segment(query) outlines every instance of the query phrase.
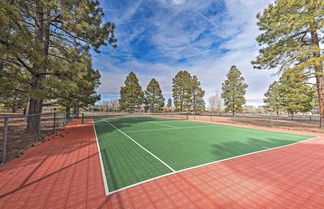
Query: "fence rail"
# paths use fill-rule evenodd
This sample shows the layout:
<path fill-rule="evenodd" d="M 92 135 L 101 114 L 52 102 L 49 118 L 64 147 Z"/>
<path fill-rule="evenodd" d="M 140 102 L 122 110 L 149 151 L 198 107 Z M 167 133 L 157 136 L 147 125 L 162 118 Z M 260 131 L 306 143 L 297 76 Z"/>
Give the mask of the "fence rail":
<path fill-rule="evenodd" d="M 53 133 L 61 127 L 65 125 L 71 120 L 76 117 L 78 117 L 78 114 L 74 114 L 70 112 L 50 112 L 52 113 L 35 114 L 25 115 L 21 114 L 13 115 L 0 115 L 0 134 L 0 141 L 2 145 L 0 148 L 0 164 L 3 164 L 12 159 L 19 156 L 23 151 L 37 142 L 43 140 L 45 136 Z M 27 128 L 28 122 L 34 119 L 39 120 L 39 125 L 37 129 L 31 130 Z"/>
<path fill-rule="evenodd" d="M 320 121 L 320 117 L 324 117 L 317 114 L 295 114 L 294 116 L 286 114 L 281 113 L 277 115 L 276 113 L 236 113 L 235 116 L 237 118 L 252 118 L 261 119 L 278 120 L 282 120 L 305 121 L 303 122 L 312 121 Z M 147 114 L 164 115 L 162 114 L 173 115 L 177 115 L 181 114 L 182 115 L 186 114 L 189 116 L 202 116 L 233 117 L 232 113 L 228 112 L 202 112 L 198 113 L 186 112 L 162 112 L 158 113 L 140 112 L 135 112 L 131 113 L 127 112 L 118 112 L 114 111 L 116 112 L 83 112 L 84 116 L 89 116 L 122 115 L 130 115 L 143 114 L 143 115 Z"/>

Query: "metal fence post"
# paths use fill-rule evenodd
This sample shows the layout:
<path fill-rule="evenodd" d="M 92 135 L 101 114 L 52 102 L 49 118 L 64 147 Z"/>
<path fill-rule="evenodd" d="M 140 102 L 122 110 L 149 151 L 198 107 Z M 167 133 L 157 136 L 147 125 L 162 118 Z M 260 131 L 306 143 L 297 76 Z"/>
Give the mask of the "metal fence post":
<path fill-rule="evenodd" d="M 64 124 L 64 115 L 61 111 L 61 125 L 63 128 Z"/>
<path fill-rule="evenodd" d="M 8 118 L 5 118 L 4 121 L 4 130 L 3 128 L 4 132 L 3 145 L 3 150 L 2 163 L 5 163 L 6 161 L 7 146 L 8 134 Z"/>
<path fill-rule="evenodd" d="M 41 138 L 41 130 L 42 126 L 41 119 L 42 117 L 40 113 L 39 117 L 39 121 L 38 132 L 38 142 Z"/>
<path fill-rule="evenodd" d="M 56 112 L 54 112 L 54 114 L 53 118 L 54 116 L 53 121 L 53 131 L 55 131 L 56 125 Z"/>
<path fill-rule="evenodd" d="M 81 116 L 81 124 L 84 124 L 84 113 L 82 113 Z"/>

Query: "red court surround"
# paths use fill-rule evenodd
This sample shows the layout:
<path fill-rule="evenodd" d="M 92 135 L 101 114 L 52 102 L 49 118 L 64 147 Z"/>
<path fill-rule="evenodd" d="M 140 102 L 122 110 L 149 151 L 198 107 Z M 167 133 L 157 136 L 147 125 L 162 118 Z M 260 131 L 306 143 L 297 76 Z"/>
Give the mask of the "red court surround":
<path fill-rule="evenodd" d="M 86 120 L 87 124 L 82 125 L 77 121 L 68 125 L 59 133 L 54 136 L 48 137 L 50 140 L 29 149 L 19 158 L 13 160 L 0 168 L 0 208 L 14 209 L 19 208 L 28 208 L 32 209 L 43 208 L 90 208 L 137 208 L 141 209 L 158 208 L 164 209 L 173 208 L 200 208 L 204 209 L 211 208 L 324 208 L 324 135 L 316 134 L 321 137 L 293 145 L 241 157 L 189 170 L 154 180 L 107 196 L 105 195 L 97 146 L 94 132 L 91 120 Z M 313 135 L 314 133 L 303 133 Z"/>

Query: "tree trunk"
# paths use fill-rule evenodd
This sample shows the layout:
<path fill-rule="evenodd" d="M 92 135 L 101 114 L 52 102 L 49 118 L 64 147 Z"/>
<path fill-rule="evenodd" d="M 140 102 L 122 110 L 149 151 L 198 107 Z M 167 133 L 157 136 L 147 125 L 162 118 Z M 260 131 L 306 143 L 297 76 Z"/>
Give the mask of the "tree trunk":
<path fill-rule="evenodd" d="M 16 107 L 13 107 L 12 109 L 12 113 L 16 113 Z"/>
<path fill-rule="evenodd" d="M 27 119 L 27 124 L 26 131 L 34 133 L 39 131 L 40 125 L 40 115 L 33 115 L 36 114 L 41 114 L 42 110 L 43 102 L 43 100 L 39 98 L 35 98 L 31 97 L 29 103 L 28 111 L 28 115 L 32 115 L 31 114 L 34 116 L 29 116 Z M 40 90 L 40 80 L 38 76 L 37 77 L 33 77 L 33 79 L 31 88 L 33 92 Z"/>
<path fill-rule="evenodd" d="M 323 67 L 322 62 L 317 62 L 319 63 L 314 64 L 316 78 L 316 82 L 318 95 L 319 106 L 320 122 L 320 128 L 324 128 L 324 82 Z M 315 30 L 311 32 L 311 38 L 313 47 L 317 49 L 315 53 L 314 51 L 314 57 L 320 58 L 318 57 L 322 56 L 320 54 L 320 50 L 318 34 L 316 30 Z"/>
<path fill-rule="evenodd" d="M 71 108 L 70 107 L 66 107 L 66 119 L 69 120 L 70 118 L 70 112 Z"/>
<path fill-rule="evenodd" d="M 31 88 L 32 92 L 37 94 L 39 90 L 42 90 L 41 81 L 45 76 L 44 72 L 46 72 L 48 61 L 49 40 L 50 32 L 50 26 L 48 21 L 48 17 L 49 13 L 44 9 L 42 5 L 36 5 L 36 6 L 35 29 L 35 41 L 37 44 L 41 43 L 39 48 L 39 52 L 41 56 L 39 60 L 34 63 L 33 64 L 32 83 Z M 28 110 L 28 114 L 41 114 L 42 110 L 43 103 L 43 99 L 39 95 L 30 98 Z M 35 133 L 39 131 L 40 125 L 40 115 L 35 115 L 37 116 L 32 116 L 28 117 L 26 131 Z"/>

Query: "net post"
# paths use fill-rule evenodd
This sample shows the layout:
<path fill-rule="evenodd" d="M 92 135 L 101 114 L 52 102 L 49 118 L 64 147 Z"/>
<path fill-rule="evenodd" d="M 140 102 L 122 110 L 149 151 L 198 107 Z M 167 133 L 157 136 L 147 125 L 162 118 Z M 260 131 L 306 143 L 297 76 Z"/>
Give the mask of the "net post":
<path fill-rule="evenodd" d="M 4 121 L 4 126 L 3 130 L 4 132 L 3 145 L 3 150 L 2 163 L 5 163 L 6 162 L 7 148 L 8 132 L 8 118 L 5 118 Z"/>

